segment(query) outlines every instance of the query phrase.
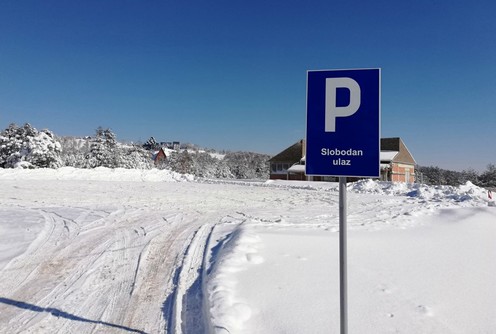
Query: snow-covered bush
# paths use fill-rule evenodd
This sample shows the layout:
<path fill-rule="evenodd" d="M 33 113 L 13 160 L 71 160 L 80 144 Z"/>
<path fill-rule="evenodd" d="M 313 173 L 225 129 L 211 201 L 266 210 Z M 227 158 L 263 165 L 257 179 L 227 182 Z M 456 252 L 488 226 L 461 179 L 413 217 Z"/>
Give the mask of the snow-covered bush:
<path fill-rule="evenodd" d="M 38 131 L 27 122 L 24 126 L 20 127 L 13 123 L 6 129 L 0 133 L 0 167 L 5 168 L 12 168 L 16 167 L 29 168 L 57 168 L 62 166 L 61 153 L 61 145 L 50 130 L 44 130 Z"/>
<path fill-rule="evenodd" d="M 223 155 L 199 150 L 197 146 L 190 144 L 185 144 L 186 149 L 174 152 L 168 156 L 166 161 L 159 166 L 154 165 L 151 151 L 137 145 L 126 145 L 118 142 L 114 133 L 109 129 L 98 128 L 93 137 L 76 138 L 72 137 L 61 137 L 57 138 L 48 130 L 38 131 L 27 123 L 22 127 L 12 124 L 0 134 L 0 167 L 43 168 L 56 168 L 64 166 L 79 168 L 94 168 L 99 167 L 137 169 L 164 168 L 183 174 L 189 174 L 204 178 L 239 179 L 267 179 L 269 175 L 267 161 L 270 156 L 248 152 L 236 152 Z M 150 147 L 158 145 L 153 136 L 148 142 Z"/>
<path fill-rule="evenodd" d="M 162 168 L 168 168 L 178 173 L 191 174 L 199 177 L 210 178 L 233 179 L 265 179 L 269 177 L 267 162 L 270 156 L 248 152 L 240 152 L 228 153 L 222 158 L 215 158 L 209 153 L 205 152 L 184 150 L 179 152 L 174 152 L 168 157 Z"/>
<path fill-rule="evenodd" d="M 185 150 L 185 151 L 171 153 L 167 160 L 163 165 L 163 167 L 182 174 L 190 174 L 195 175 L 196 169 L 194 165 L 192 154 Z"/>
<path fill-rule="evenodd" d="M 61 154 L 63 165 L 68 167 L 83 168 L 87 168 L 87 161 L 86 157 L 89 155 L 90 147 L 90 143 L 89 138 L 65 137 L 60 137 L 59 140 L 62 146 L 62 154 Z"/>
<path fill-rule="evenodd" d="M 232 153 L 227 153 L 224 159 L 232 174 L 238 179 L 266 179 L 269 177 L 269 173 L 268 162 L 269 156 L 267 155 L 249 152 L 230 152 Z"/>
<path fill-rule="evenodd" d="M 118 167 L 122 168 L 133 169 L 150 169 L 153 167 L 153 163 L 150 152 L 146 150 L 139 146 L 134 145 L 130 146 L 125 146 L 121 145 L 123 146 L 119 146 L 118 152 L 119 152 L 117 163 Z"/>
<path fill-rule="evenodd" d="M 94 137 L 77 138 L 71 137 L 65 137 L 60 139 L 62 145 L 64 149 L 62 157 L 64 166 L 69 166 L 77 168 L 90 168 L 101 167 L 116 168 L 139 169 L 149 169 L 153 167 L 153 163 L 150 152 L 137 145 L 127 145 L 120 143 L 116 140 L 116 135 L 109 129 L 98 128 Z"/>

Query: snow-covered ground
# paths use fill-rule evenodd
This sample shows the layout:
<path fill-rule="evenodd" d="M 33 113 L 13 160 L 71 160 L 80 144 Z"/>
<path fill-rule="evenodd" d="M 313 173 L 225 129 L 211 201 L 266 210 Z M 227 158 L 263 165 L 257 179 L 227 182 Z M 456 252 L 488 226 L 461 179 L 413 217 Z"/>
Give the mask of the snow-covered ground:
<path fill-rule="evenodd" d="M 203 180 L 159 170 L 126 170 L 61 168 L 57 170 L 0 170 L 0 333 L 339 333 L 338 188 L 338 184 L 276 181 L 254 182 Z M 349 333 L 495 333 L 496 329 L 496 208 L 491 206 L 486 191 L 470 184 L 454 187 L 407 186 L 366 180 L 348 185 L 348 235 Z"/>

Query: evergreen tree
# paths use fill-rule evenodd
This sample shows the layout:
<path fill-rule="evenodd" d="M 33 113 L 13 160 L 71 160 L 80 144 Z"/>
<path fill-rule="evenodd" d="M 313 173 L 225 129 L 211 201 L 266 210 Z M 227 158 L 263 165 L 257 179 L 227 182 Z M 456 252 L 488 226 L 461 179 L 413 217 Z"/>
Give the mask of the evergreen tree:
<path fill-rule="evenodd" d="M 260 154 L 249 152 L 233 152 L 227 153 L 224 158 L 226 162 L 235 178 L 240 179 L 263 179 L 268 178 L 269 174 L 268 169 L 268 162 L 269 157 L 268 155 Z"/>
<path fill-rule="evenodd" d="M 10 124 L 9 127 L 0 133 L 0 167 L 9 168 L 20 166 L 31 168 L 56 168 L 62 166 L 62 161 L 60 156 L 61 152 L 61 146 L 53 134 L 48 130 L 38 131 L 28 123 L 19 128 L 16 124 Z"/>
<path fill-rule="evenodd" d="M 153 161 L 150 152 L 146 150 L 139 146 L 133 145 L 130 147 L 120 147 L 118 157 L 119 157 L 117 167 L 121 168 L 134 169 L 149 169 L 153 167 Z"/>
<path fill-rule="evenodd" d="M 208 178 L 214 178 L 216 169 L 217 159 L 213 158 L 210 154 L 205 152 L 204 152 L 194 154 L 194 158 L 195 162 L 194 167 L 194 175 L 201 177 Z"/>
<path fill-rule="evenodd" d="M 486 171 L 485 171 L 481 174 L 479 179 L 480 181 L 480 186 L 488 188 L 495 188 L 496 186 L 496 165 L 494 164 L 489 164 L 487 167 Z"/>
<path fill-rule="evenodd" d="M 104 129 L 100 126 L 96 131 L 95 137 L 91 139 L 90 150 L 89 154 L 87 157 L 88 161 L 87 165 L 91 168 L 100 167 L 116 168 L 117 166 L 118 154 L 116 137 L 114 133 L 109 129 Z"/>
<path fill-rule="evenodd" d="M 234 178 L 234 176 L 231 171 L 225 159 L 220 159 L 222 160 L 218 160 L 214 177 L 216 178 L 223 179 L 230 179 Z"/>
<path fill-rule="evenodd" d="M 60 155 L 61 151 L 61 147 L 60 143 L 56 140 L 54 134 L 50 131 L 45 129 L 40 131 L 36 136 L 32 137 L 28 137 L 29 143 L 31 150 L 28 158 L 29 162 L 38 167 L 45 168 L 57 168 L 62 166 L 62 161 Z"/>
<path fill-rule="evenodd" d="M 143 148 L 145 148 L 147 150 L 155 150 L 159 148 L 159 145 L 153 136 L 152 136 L 143 144 Z"/>
<path fill-rule="evenodd" d="M 192 157 L 188 151 L 185 150 L 180 152 L 174 152 L 168 157 L 166 165 L 172 170 L 182 174 L 194 174 L 194 163 Z"/>
<path fill-rule="evenodd" d="M 419 173 L 422 173 L 425 184 L 438 185 L 448 185 L 457 186 L 465 183 L 469 181 L 478 186 L 485 187 L 496 187 L 496 168 L 494 164 L 489 164 L 487 170 L 481 174 L 480 174 L 473 169 L 467 169 L 460 172 L 442 169 L 438 167 L 423 167 L 419 166 L 418 169 Z"/>
<path fill-rule="evenodd" d="M 465 170 L 464 170 L 461 172 L 460 181 L 461 184 L 465 184 L 468 181 L 472 182 L 474 184 L 479 184 L 479 175 L 474 169 L 470 168 Z"/>
<path fill-rule="evenodd" d="M 88 160 L 90 149 L 90 142 L 89 138 L 62 137 L 59 140 L 62 146 L 62 160 L 64 166 L 69 166 L 77 168 L 88 168 Z"/>

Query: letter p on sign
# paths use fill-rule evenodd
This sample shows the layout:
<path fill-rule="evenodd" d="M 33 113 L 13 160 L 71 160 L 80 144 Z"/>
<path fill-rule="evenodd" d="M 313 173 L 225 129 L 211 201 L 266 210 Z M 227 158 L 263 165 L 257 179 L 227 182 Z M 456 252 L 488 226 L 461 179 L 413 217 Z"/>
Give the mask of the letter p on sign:
<path fill-rule="evenodd" d="M 336 132 L 336 117 L 347 117 L 352 115 L 358 111 L 361 103 L 361 92 L 359 84 L 355 80 L 345 77 L 340 78 L 326 78 L 325 113 L 325 132 Z M 337 88 L 345 88 L 349 90 L 350 94 L 350 101 L 348 106 L 337 106 Z"/>

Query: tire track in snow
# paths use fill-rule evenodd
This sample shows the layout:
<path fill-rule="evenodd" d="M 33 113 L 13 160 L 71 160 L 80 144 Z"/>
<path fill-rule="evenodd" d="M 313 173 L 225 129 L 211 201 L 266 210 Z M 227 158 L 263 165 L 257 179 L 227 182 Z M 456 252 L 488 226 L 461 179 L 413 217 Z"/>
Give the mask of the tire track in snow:
<path fill-rule="evenodd" d="M 5 319 L 13 320 L 5 326 L 13 333 L 22 332 L 81 333 L 123 333 L 123 328 L 108 326 L 112 324 L 147 333 L 173 333 L 175 327 L 189 333 L 194 318 L 192 309 L 204 310 L 197 286 L 202 284 L 203 279 L 198 271 L 205 272 L 207 264 L 203 258 L 211 250 L 207 244 L 209 229 L 200 227 L 206 224 L 210 227 L 215 222 L 231 213 L 247 209 L 269 213 L 278 201 L 263 201 L 272 197 L 273 189 L 263 190 L 263 195 L 243 186 L 234 196 L 232 191 L 208 185 L 154 184 L 139 184 L 143 187 L 137 195 L 135 184 L 103 183 L 88 184 L 84 182 L 55 182 L 53 192 L 39 204 L 36 190 L 27 187 L 15 196 L 26 199 L 21 202 L 28 208 L 44 209 L 49 212 L 55 211 L 59 216 L 51 215 L 47 219 L 44 238 L 40 237 L 32 245 L 37 245 L 37 254 L 27 253 L 15 259 L 19 266 L 13 271 L 0 270 L 0 289 L 10 292 L 4 297 L 34 306 L 31 310 L 0 303 L 0 327 L 4 329 Z M 28 266 L 40 266 L 15 290 L 6 290 L 5 277 L 26 276 Z M 67 233 L 63 219 L 75 221 L 80 227 L 79 234 Z M 170 311 L 174 305 L 182 310 L 172 316 Z M 239 222 L 234 218 L 228 218 L 219 223 Z M 279 198 L 283 198 L 287 191 L 277 190 Z M 55 309 L 60 311 L 52 314 L 42 309 Z M 73 196 L 75 186 L 81 192 Z M 54 231 L 49 231 L 50 224 L 54 225 Z"/>
<path fill-rule="evenodd" d="M 45 226 L 34 242 L 27 248 L 25 252 L 14 259 L 2 270 L 8 274 L 2 287 L 6 291 L 16 291 L 28 281 L 33 279 L 33 277 L 44 270 L 44 253 L 48 251 L 61 240 L 69 238 L 65 231 L 62 219 L 58 216 L 52 215 L 42 210 L 37 210 L 43 218 L 45 222 Z M 29 271 L 22 270 L 25 268 L 30 268 Z"/>
<path fill-rule="evenodd" d="M 206 224 L 200 227 L 195 233 L 184 254 L 184 257 L 181 265 L 178 269 L 179 272 L 178 277 L 177 290 L 175 294 L 173 310 L 171 315 L 173 332 L 178 334 L 191 332 L 198 333 L 206 333 L 205 320 L 203 317 L 203 293 L 202 288 L 204 261 L 207 241 L 216 225 Z"/>
<path fill-rule="evenodd" d="M 155 277 L 150 274 L 150 267 L 147 257 L 154 244 L 161 245 L 163 235 L 172 246 L 174 239 L 181 240 L 180 234 L 172 233 L 164 227 L 170 228 L 170 224 L 166 227 L 162 218 L 158 219 L 154 217 L 155 221 L 151 220 L 146 226 L 150 226 L 150 230 L 141 227 L 124 228 L 118 228 L 117 231 L 120 236 L 112 246 L 106 260 L 97 267 L 112 269 L 100 279 L 94 275 L 87 280 L 86 285 L 107 286 L 105 294 L 96 295 L 86 300 L 87 304 L 83 305 L 82 310 L 92 308 L 91 318 L 101 322 L 93 326 L 91 333 L 103 332 L 108 333 L 121 333 L 122 331 L 110 329 L 108 323 L 119 324 L 128 328 L 137 328 L 145 333 L 155 333 L 161 322 L 160 306 L 163 299 L 158 292 L 165 279 L 158 283 Z M 125 215 L 122 220 L 113 225 L 118 226 L 125 222 L 134 226 L 146 223 L 146 217 L 140 209 Z M 154 292 L 147 291 L 149 299 L 139 301 L 136 297 L 143 293 L 143 289 L 147 289 L 148 283 L 153 286 L 148 288 Z M 70 332 L 79 332 L 82 328 L 77 324 L 73 323 Z M 160 256 L 155 258 L 160 262 Z M 154 308 L 158 312 L 151 312 Z M 175 253 L 173 248 L 170 253 Z M 156 270 L 159 275 L 160 270 Z M 177 215 L 169 215 L 173 217 Z"/>
<path fill-rule="evenodd" d="M 103 318 L 111 318 L 118 323 L 125 317 L 126 306 L 116 309 L 116 305 L 126 305 L 131 295 L 132 283 L 137 277 L 123 275 L 124 279 L 120 282 L 114 282 L 110 275 L 114 269 L 127 270 L 128 264 L 135 253 L 140 254 L 161 231 L 160 227 L 165 225 L 162 218 L 149 225 L 151 230 L 139 236 L 135 232 L 135 228 L 131 228 L 126 225 L 120 227 L 132 213 L 123 211 L 119 214 L 115 214 L 106 221 L 99 219 L 106 227 L 94 226 L 70 242 L 64 242 L 65 230 L 64 219 L 58 215 L 45 214 L 46 227 L 42 236 L 29 251 L 16 259 L 17 267 L 10 266 L 9 277 L 2 282 L 11 282 L 11 286 L 17 286 L 8 297 L 20 301 L 33 301 L 33 305 L 38 305 L 45 308 L 58 304 L 62 300 L 72 301 L 61 305 L 67 305 L 64 310 L 77 314 L 87 313 L 88 318 L 98 322 Z M 10 327 L 14 332 L 35 328 L 42 328 L 45 318 L 52 318 L 47 314 L 34 313 L 28 310 L 21 312 L 17 309 L 7 308 L 13 313 L 0 318 L 0 324 L 7 321 L 14 326 Z M 91 290 L 91 285 L 105 285 L 109 279 L 107 299 L 92 293 L 86 296 L 81 291 Z M 67 321 L 59 330 L 60 333 L 82 332 L 81 323 Z M 36 267 L 21 281 L 14 281 L 21 269 L 32 265 Z M 85 327 L 103 327 L 89 323 Z M 131 224 L 142 223 L 140 218 Z M 39 290 L 40 283 L 44 286 L 43 290 Z M 108 274 L 104 272 L 105 268 L 109 269 Z M 6 277 L 4 269 L 2 278 Z M 98 274 L 103 276 L 98 280 Z M 176 233 L 174 237 L 179 237 Z M 31 283 L 36 280 L 36 284 Z"/>
<path fill-rule="evenodd" d="M 223 231 L 218 233 L 224 235 L 231 232 L 238 226 L 245 222 L 246 218 L 238 213 L 234 216 L 228 215 L 223 217 L 216 223 L 205 223 L 195 232 L 189 244 L 185 250 L 181 264 L 177 267 L 175 275 L 176 287 L 172 299 L 173 301 L 168 314 L 171 324 L 169 331 L 175 334 L 202 333 L 209 333 L 211 327 L 209 309 L 209 301 L 206 297 L 206 278 L 209 268 L 211 253 L 219 241 L 212 241 L 212 237 L 219 226 L 223 226 Z M 212 217 L 212 221 L 216 218 Z"/>
<path fill-rule="evenodd" d="M 135 324 L 140 324 L 144 331 L 152 333 L 167 333 L 171 328 L 170 320 L 164 310 L 164 300 L 170 299 L 174 294 L 176 286 L 174 280 L 174 273 L 176 269 L 182 261 L 182 254 L 189 243 L 194 232 L 198 227 L 198 223 L 192 221 L 185 224 L 177 224 L 169 225 L 168 233 L 158 234 L 147 246 L 143 251 L 140 258 L 140 265 L 137 269 L 138 273 L 135 281 L 132 295 L 130 296 L 129 305 L 124 322 L 128 326 Z M 150 308 L 161 311 L 150 316 Z"/>

